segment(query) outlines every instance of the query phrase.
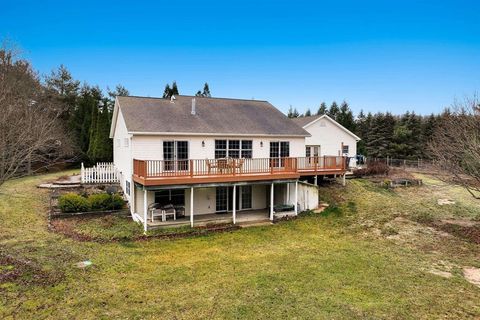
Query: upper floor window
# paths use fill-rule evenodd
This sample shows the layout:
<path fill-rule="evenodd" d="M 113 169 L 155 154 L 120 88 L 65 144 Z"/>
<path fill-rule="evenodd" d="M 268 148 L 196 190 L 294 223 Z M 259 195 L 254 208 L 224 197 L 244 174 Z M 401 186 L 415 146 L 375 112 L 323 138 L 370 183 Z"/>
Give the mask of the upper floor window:
<path fill-rule="evenodd" d="M 342 148 L 342 153 L 345 154 L 349 154 L 349 146 L 347 145 L 343 145 Z"/>
<path fill-rule="evenodd" d="M 231 158 L 252 158 L 252 140 L 228 140 L 215 140 L 215 159 L 230 157 Z"/>
<path fill-rule="evenodd" d="M 287 141 L 273 141 L 271 142 L 270 143 L 270 158 L 280 158 L 289 157 L 289 142 Z"/>

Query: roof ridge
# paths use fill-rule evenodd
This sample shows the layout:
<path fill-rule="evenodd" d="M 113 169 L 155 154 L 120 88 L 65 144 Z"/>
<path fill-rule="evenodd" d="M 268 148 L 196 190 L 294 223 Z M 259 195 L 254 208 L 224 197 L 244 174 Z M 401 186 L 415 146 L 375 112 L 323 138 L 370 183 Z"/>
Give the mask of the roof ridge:
<path fill-rule="evenodd" d="M 269 102 L 266 100 L 246 99 L 242 98 L 238 98 L 218 97 L 205 97 L 189 95 L 176 95 L 176 97 L 189 97 L 194 98 L 211 99 L 228 100 L 247 101 L 267 102 Z M 127 96 L 117 96 L 120 97 L 139 98 L 154 99 L 164 100 L 168 100 L 168 99 L 161 97 L 137 96 L 139 95 L 129 95 Z"/>

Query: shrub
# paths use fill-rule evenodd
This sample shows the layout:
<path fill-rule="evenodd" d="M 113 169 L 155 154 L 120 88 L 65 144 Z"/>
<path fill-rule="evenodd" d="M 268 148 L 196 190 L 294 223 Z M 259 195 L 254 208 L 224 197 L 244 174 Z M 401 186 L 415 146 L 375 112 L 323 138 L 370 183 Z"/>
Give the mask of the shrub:
<path fill-rule="evenodd" d="M 369 161 L 366 168 L 357 169 L 353 171 L 354 176 L 359 177 L 365 176 L 382 175 L 388 175 L 390 168 L 386 164 L 386 163 L 378 161 Z"/>
<path fill-rule="evenodd" d="M 87 199 L 77 194 L 73 193 L 69 193 L 59 197 L 58 201 L 60 210 L 65 213 L 77 212 L 88 211 L 90 208 L 89 203 Z"/>
<path fill-rule="evenodd" d="M 90 205 L 91 210 L 103 210 L 106 208 L 111 208 L 111 195 L 105 193 L 101 193 L 99 194 L 95 194 L 91 195 L 88 197 L 88 201 Z"/>
<path fill-rule="evenodd" d="M 110 195 L 106 193 L 102 193 L 100 194 L 94 194 L 88 197 L 88 201 L 92 210 L 108 210 L 121 209 L 124 205 L 125 202 L 121 196 L 117 194 Z"/>

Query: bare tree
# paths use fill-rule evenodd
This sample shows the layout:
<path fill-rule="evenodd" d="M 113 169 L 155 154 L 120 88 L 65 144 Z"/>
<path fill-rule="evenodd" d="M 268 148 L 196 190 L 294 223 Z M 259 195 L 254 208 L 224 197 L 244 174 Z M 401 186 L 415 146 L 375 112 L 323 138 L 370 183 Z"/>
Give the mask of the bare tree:
<path fill-rule="evenodd" d="M 476 94 L 471 98 L 465 98 L 464 100 L 455 102 L 451 109 L 447 109 L 441 117 L 440 122 L 434 133 L 429 147 L 433 157 L 437 160 L 440 167 L 448 172 L 457 181 L 464 186 L 473 197 L 480 200 L 480 100 Z"/>
<path fill-rule="evenodd" d="M 59 119 L 64 107 L 42 85 L 37 74 L 32 68 L 28 61 L 20 59 L 17 52 L 4 45 L 0 50 L 0 186 L 9 179 L 25 175 L 48 166 L 62 158 L 68 153 L 70 145 L 63 126 Z"/>

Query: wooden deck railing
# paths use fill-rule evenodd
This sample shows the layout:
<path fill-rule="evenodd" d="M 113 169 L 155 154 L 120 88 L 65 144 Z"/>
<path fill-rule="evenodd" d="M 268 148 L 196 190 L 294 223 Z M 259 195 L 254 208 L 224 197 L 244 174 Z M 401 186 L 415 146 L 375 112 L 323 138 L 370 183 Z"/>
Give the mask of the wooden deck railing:
<path fill-rule="evenodd" d="M 152 178 L 171 178 L 178 177 L 180 178 L 197 177 L 234 176 L 257 175 L 264 175 L 281 173 L 288 174 L 312 174 L 325 172 L 346 171 L 346 165 L 345 157 L 337 156 L 324 156 L 322 157 L 254 158 L 233 159 L 235 158 L 221 159 L 201 159 L 179 160 L 175 161 L 167 160 L 140 160 L 134 159 L 134 175 L 145 179 Z"/>

